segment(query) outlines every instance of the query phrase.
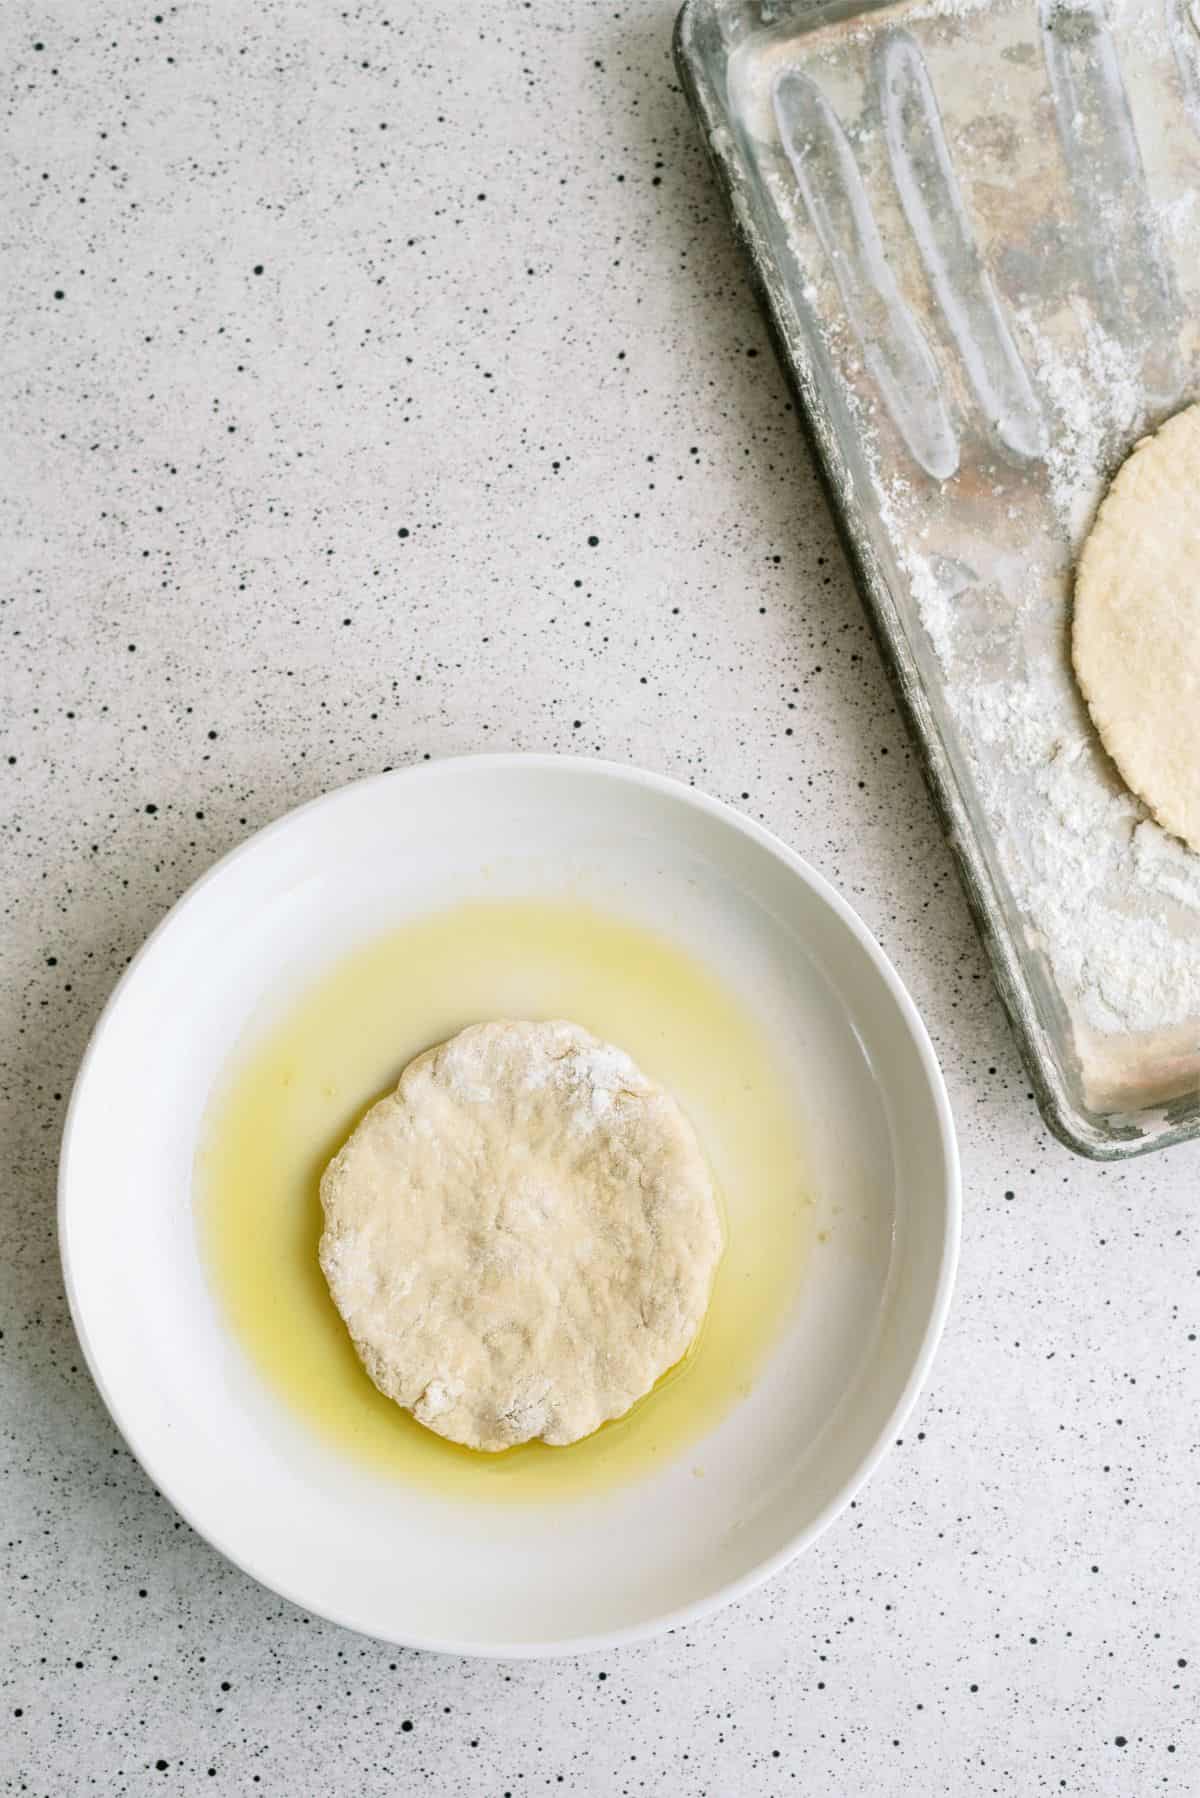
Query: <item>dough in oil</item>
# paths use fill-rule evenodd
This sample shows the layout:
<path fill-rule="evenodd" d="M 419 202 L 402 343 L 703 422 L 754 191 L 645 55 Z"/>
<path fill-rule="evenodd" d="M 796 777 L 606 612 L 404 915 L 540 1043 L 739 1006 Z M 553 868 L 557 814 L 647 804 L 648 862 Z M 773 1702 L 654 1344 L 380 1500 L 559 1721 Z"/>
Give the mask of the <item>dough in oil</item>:
<path fill-rule="evenodd" d="M 1075 588 L 1072 653 L 1077 678 L 1103 742 L 1124 779 L 1164 828 L 1200 851 L 1200 406 L 1194 405 L 1167 421 L 1154 435 L 1141 441 L 1119 470 L 1101 506 L 1079 560 Z"/>
<path fill-rule="evenodd" d="M 641 1073 L 628 1056 L 569 1023 L 499 1022 L 471 1026 L 408 1065 L 396 1090 L 373 1106 L 325 1172 L 320 1187 L 325 1222 L 318 1255 L 333 1297 L 373 1383 L 432 1430 L 474 1448 L 495 1451 L 536 1438 L 557 1446 L 573 1442 L 627 1411 L 688 1350 L 703 1320 L 723 1242 L 712 1179 L 693 1130 L 673 1099 Z"/>

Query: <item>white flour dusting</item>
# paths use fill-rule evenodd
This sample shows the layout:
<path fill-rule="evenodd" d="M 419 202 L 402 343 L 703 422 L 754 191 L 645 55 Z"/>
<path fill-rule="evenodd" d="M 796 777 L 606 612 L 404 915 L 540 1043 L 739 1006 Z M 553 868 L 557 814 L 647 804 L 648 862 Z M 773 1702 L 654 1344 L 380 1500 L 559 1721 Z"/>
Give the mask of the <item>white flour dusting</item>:
<path fill-rule="evenodd" d="M 1046 458 L 1051 501 L 1073 544 L 1082 542 L 1097 502 L 1099 473 L 1114 440 L 1125 442 L 1144 402 L 1144 391 L 1137 359 L 1099 327 L 1078 298 L 1071 309 L 1071 335 L 1076 347 L 1073 353 L 1064 352 L 1039 328 L 1028 307 L 1019 314 L 1037 384 L 1056 414 L 1056 426 Z"/>
<path fill-rule="evenodd" d="M 1145 269 L 1125 270 L 1124 305 L 1100 305 L 1082 256 L 1077 194 L 1055 136 L 1046 52 L 1036 0 L 919 0 L 802 34 L 783 27 L 740 45 L 730 65 L 730 93 L 793 251 L 802 305 L 822 341 L 848 420 L 839 433 L 855 444 L 868 478 L 854 472 L 845 503 L 882 526 L 873 536 L 902 613 L 916 611 L 924 630 L 911 633 L 932 697 L 950 713 L 958 774 L 1030 947 L 1041 952 L 1072 1023 L 1086 1084 L 1115 1105 L 1157 1081 L 1174 1056 L 1194 1057 L 1200 1028 L 1200 858 L 1162 831 L 1120 781 L 1093 728 L 1069 667 L 1071 570 L 1105 485 L 1138 437 L 1173 407 L 1162 396 L 1194 389 L 1199 360 L 1197 136 L 1185 114 L 1165 18 L 1142 0 L 1112 0 L 1105 10 L 1146 164 L 1146 256 L 1168 258 L 1181 301 L 1179 342 L 1135 338 L 1134 301 L 1146 293 Z M 1006 463 L 991 445 L 930 291 L 928 246 L 913 242 L 877 128 L 875 39 L 893 24 L 910 29 L 925 55 L 967 206 L 1033 389 L 1051 427 L 1043 459 Z M 787 68 L 810 69 L 845 128 L 888 260 L 941 362 L 962 447 L 958 475 L 932 483 L 914 466 L 884 409 L 791 171 L 778 149 L 769 96 Z M 1099 238 L 1128 255 L 1131 221 L 1122 208 L 1102 220 Z M 1089 92 L 1093 109 L 1106 103 L 1098 86 Z"/>
<path fill-rule="evenodd" d="M 976 757 L 988 811 L 1004 819 L 1008 869 L 1018 897 L 1065 991 L 1078 993 L 1088 1023 L 1101 1032 L 1146 1031 L 1177 1026 L 1200 1014 L 1200 946 L 1193 932 L 1181 933 L 1172 914 L 1177 906 L 1200 914 L 1200 859 L 1164 833 L 1111 772 L 1088 723 L 1081 718 L 1070 675 L 1049 664 L 1023 682 L 983 684 L 964 696 L 975 740 L 989 753 Z M 1027 802 L 1015 816 L 1008 801 L 1015 769 L 1027 780 Z"/>
<path fill-rule="evenodd" d="M 1190 241 L 1195 231 L 1195 217 L 1197 202 L 1200 196 L 1195 189 L 1190 189 L 1175 200 L 1162 208 L 1159 213 L 1160 228 L 1172 248 L 1178 249 Z"/>
<path fill-rule="evenodd" d="M 591 1121 L 606 1117 L 617 1097 L 623 1094 L 642 1099 L 651 1091 L 645 1078 L 628 1055 L 612 1045 L 589 1039 L 578 1040 L 579 1034 L 571 1024 L 545 1025 L 546 1030 L 557 1029 L 565 1033 L 563 1051 L 554 1057 L 532 1062 L 523 1071 L 521 1081 L 522 1091 L 530 1093 L 546 1088 L 554 1090 L 572 1104 L 575 1123 L 585 1129 Z"/>
<path fill-rule="evenodd" d="M 1200 858 L 1165 833 L 1113 773 L 1082 707 L 1064 654 L 1027 669 L 1023 678 L 971 679 L 958 648 L 954 594 L 939 582 L 928 559 L 911 553 L 903 558 L 908 581 L 939 659 L 955 670 L 946 690 L 972 761 L 983 806 L 999 844 L 1004 871 L 1036 945 L 1046 953 L 1065 997 L 1074 999 L 1088 1025 L 1102 1033 L 1155 1031 L 1200 1018 L 1200 934 L 1180 927 L 1179 907 L 1200 919 Z"/>
<path fill-rule="evenodd" d="M 948 696 L 973 761 L 980 794 L 1000 847 L 1004 869 L 1035 943 L 1045 951 L 1064 995 L 1072 995 L 1087 1024 L 1100 1033 L 1170 1030 L 1200 1015 L 1200 858 L 1161 830 L 1116 775 L 1095 734 L 1070 671 L 1065 626 L 1067 578 L 1032 582 L 1007 631 L 972 641 L 969 601 L 954 593 L 929 557 L 910 552 L 902 558 L 923 622 L 946 673 Z M 1077 547 L 1091 520 L 1115 442 L 1127 444 L 1143 399 L 1134 360 L 1080 310 L 1074 322 L 1075 350 L 1059 349 L 1023 315 L 1031 371 L 1054 416 L 1053 442 L 1046 463 L 1049 497 L 1070 544 Z M 904 483 L 888 482 L 891 527 L 903 542 Z"/>
<path fill-rule="evenodd" d="M 1039 643 L 1034 619 L 1018 678 L 957 680 L 952 688 L 969 737 L 986 752 L 975 757 L 985 804 L 1002 825 L 1008 870 L 1020 905 L 1033 922 L 1064 990 L 1077 993 L 1087 1022 L 1100 1031 L 1153 1031 L 1200 1018 L 1200 943 L 1193 925 L 1200 908 L 1200 858 L 1161 830 L 1112 769 L 1080 699 L 1068 661 L 1065 628 Z M 1021 316 L 1038 385 L 1056 415 L 1052 445 L 1046 461 L 1050 498 L 1074 550 L 1090 525 L 1114 444 L 1127 448 L 1144 399 L 1135 358 L 1076 307 L 1073 351 L 1056 348 L 1027 315 Z M 942 607 L 934 606 L 932 623 L 944 642 L 947 624 Z"/>

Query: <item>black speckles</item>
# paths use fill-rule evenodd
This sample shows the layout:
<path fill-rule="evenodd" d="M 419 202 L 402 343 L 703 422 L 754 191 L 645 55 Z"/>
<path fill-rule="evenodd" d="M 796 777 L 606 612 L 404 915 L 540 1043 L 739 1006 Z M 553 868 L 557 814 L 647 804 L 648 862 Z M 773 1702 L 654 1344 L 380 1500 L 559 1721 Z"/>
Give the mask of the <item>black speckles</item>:
<path fill-rule="evenodd" d="M 169 1764 L 166 1759 L 160 1758 L 154 1763 L 157 1771 L 168 1771 Z"/>
<path fill-rule="evenodd" d="M 1127 1746 L 1127 1738 L 1123 1735 L 1118 1735 L 1114 1737 L 1114 1745 L 1120 1748 Z"/>
<path fill-rule="evenodd" d="M 414 1726 L 411 1719 L 404 1719 L 400 1726 L 402 1731 L 406 1733 L 412 1732 Z"/>
<path fill-rule="evenodd" d="M 0 1080 L 31 1162 L 20 1188 L 48 1195 L 69 1073 L 106 990 L 154 917 L 248 830 L 357 775 L 487 746 L 598 753 L 724 793 L 824 867 L 912 975 L 953 1084 L 963 1149 L 977 1173 L 975 1318 L 947 1350 L 926 1411 L 885 1475 L 806 1564 L 716 1620 L 603 1668 L 603 1657 L 522 1673 L 398 1655 L 296 1614 L 234 1577 L 173 1521 L 85 1395 L 55 1283 L 45 1204 L 5 1209 L 0 1299 L 17 1386 L 70 1400 L 66 1419 L 18 1416 L 16 1547 L 0 1542 L 4 1586 L 35 1649 L 7 1678 L 11 1734 L 33 1791 L 308 1791 L 339 1764 L 364 1787 L 455 1784 L 467 1798 L 569 1791 L 784 1794 L 897 1785 L 917 1793 L 945 1788 L 945 1741 L 967 1729 L 959 1786 L 1107 1791 L 1128 1762 L 1139 1795 L 1189 1761 L 1189 1583 L 1164 1578 L 1153 1545 L 1169 1539 L 1188 1439 L 1179 1386 L 1200 1375 L 1200 1234 L 1173 1159 L 1110 1170 L 1065 1161 L 1036 1128 L 932 812 L 907 761 L 883 678 L 703 167 L 704 147 L 673 82 L 653 13 L 564 12 L 555 31 L 521 6 L 478 13 L 493 128 L 483 149 L 468 129 L 476 86 L 440 11 L 332 8 L 322 15 L 320 180 L 311 180 L 312 60 L 293 9 L 214 9 L 209 33 L 179 10 L 74 32 L 61 130 L 54 124 L 50 56 L 17 55 L 26 213 L 11 220 L 26 294 L 10 343 L 39 478 L 29 548 L 8 564 L 0 696 L 9 767 L 0 876 L 28 1029 Z M 998 1417 L 969 1397 L 1017 1381 L 1032 1401 Z M 1112 1709 L 1131 1708 L 1134 1755 L 1113 1746 Z M 1079 1590 L 1089 1543 L 1123 1545 Z M 61 1448 L 64 1423 L 80 1433 L 73 1490 Z M 140 1565 L 156 1580 L 153 1605 L 127 1583 Z M 1019 1502 L 1035 1473 L 1045 1502 Z M 111 1645 L 125 1664 L 100 1681 Z M 1184 1232 L 1164 1254 L 1165 1218 Z"/>
<path fill-rule="evenodd" d="M 264 275 L 264 265 L 260 263 L 253 266 L 252 273 L 257 277 Z"/>
<path fill-rule="evenodd" d="M 597 547 L 600 541 L 599 536 L 594 534 L 592 534 L 587 537 L 587 543 L 589 547 Z"/>
<path fill-rule="evenodd" d="M 150 815 L 156 815 L 159 809 L 157 803 L 147 803 L 144 808 L 145 812 Z"/>

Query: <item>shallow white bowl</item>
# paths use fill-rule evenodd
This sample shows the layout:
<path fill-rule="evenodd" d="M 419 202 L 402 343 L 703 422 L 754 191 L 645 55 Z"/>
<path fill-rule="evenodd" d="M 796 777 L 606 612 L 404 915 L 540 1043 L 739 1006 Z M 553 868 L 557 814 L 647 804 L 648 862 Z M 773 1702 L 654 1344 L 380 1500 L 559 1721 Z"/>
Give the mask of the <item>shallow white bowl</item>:
<path fill-rule="evenodd" d="M 354 784 L 293 812 L 226 857 L 181 900 L 135 958 L 102 1015 L 75 1085 L 61 1152 L 59 1223 L 67 1292 L 86 1359 L 115 1420 L 151 1478 L 193 1526 L 241 1568 L 299 1605 L 375 1637 L 452 1652 L 527 1656 L 607 1647 L 686 1622 L 745 1592 L 813 1541 L 869 1475 L 905 1417 L 931 1361 L 949 1303 L 959 1235 L 960 1191 L 954 1132 L 941 1075 L 921 1020 L 890 964 L 857 917 L 822 878 L 760 826 L 683 785 L 625 767 L 554 756 L 489 756 L 428 764 Z M 718 968 L 770 1025 L 803 1120 L 828 1240 L 750 1394 L 703 1439 L 703 1480 L 687 1455 L 635 1483 L 556 1509 L 457 1509 L 352 1468 L 283 1412 L 229 1336 L 198 1258 L 191 1185 L 198 1130 L 214 1081 L 255 1013 L 369 936 L 440 904 L 507 892 L 549 897 L 568 891 L 662 931 Z"/>

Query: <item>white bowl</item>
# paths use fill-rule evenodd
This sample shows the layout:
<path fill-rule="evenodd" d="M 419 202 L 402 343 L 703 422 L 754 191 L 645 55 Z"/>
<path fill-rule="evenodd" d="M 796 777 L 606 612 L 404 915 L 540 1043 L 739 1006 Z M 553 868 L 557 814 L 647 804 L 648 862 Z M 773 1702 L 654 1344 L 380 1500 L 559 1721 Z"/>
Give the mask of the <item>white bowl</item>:
<path fill-rule="evenodd" d="M 894 970 L 855 914 L 821 877 L 758 825 L 682 784 L 624 767 L 555 756 L 488 756 L 428 764 L 354 784 L 295 811 L 232 852 L 180 901 L 135 958 L 104 1011 L 76 1081 L 61 1150 L 59 1225 L 67 1289 L 83 1352 L 112 1415 L 151 1478 L 192 1526 L 245 1571 L 305 1608 L 375 1637 L 445 1651 L 509 1656 L 577 1652 L 636 1639 L 691 1620 L 748 1590 L 813 1541 L 867 1478 L 899 1428 L 928 1369 L 948 1308 L 959 1237 L 960 1197 L 955 1137 L 943 1083 L 925 1028 Z M 328 1445 L 267 1414 L 274 1402 L 230 1337 L 198 1256 L 192 1190 L 198 1130 L 213 1084 L 259 1006 L 389 924 L 503 885 L 547 898 L 570 889 L 694 947 L 785 1023 L 785 1076 L 798 1096 L 828 1236 L 750 1393 L 704 1437 L 702 1480 L 686 1455 L 642 1478 L 556 1510 L 448 1506 L 347 1465 Z"/>

